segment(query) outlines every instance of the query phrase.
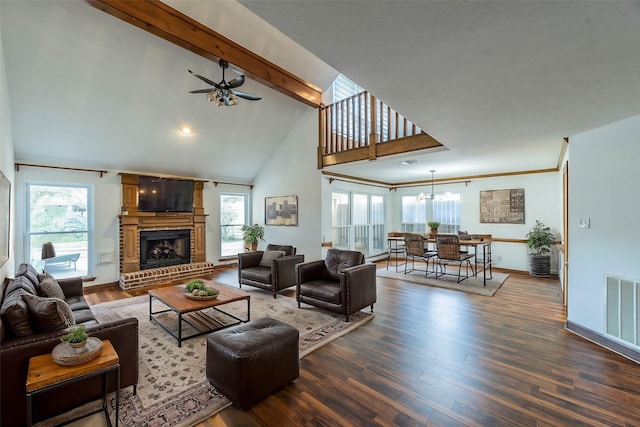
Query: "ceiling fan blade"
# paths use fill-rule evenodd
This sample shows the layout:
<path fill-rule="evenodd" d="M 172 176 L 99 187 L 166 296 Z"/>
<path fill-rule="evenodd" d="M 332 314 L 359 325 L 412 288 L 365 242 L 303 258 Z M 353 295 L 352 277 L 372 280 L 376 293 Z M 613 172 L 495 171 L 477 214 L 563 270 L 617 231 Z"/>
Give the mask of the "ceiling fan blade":
<path fill-rule="evenodd" d="M 199 89 L 201 90 L 197 90 L 189 91 L 189 93 L 208 93 L 213 91 L 213 89 Z"/>
<path fill-rule="evenodd" d="M 261 100 L 262 98 L 251 94 L 239 91 L 234 90 L 233 93 L 238 97 L 253 101 Z"/>
<path fill-rule="evenodd" d="M 220 88 L 218 84 L 209 79 L 194 72 L 190 70 L 188 70 L 189 73 L 203 81 L 217 88 Z"/>
<path fill-rule="evenodd" d="M 240 86 L 244 83 L 245 77 L 244 79 L 244 75 L 240 75 L 240 76 L 233 79 L 228 82 L 226 86 L 229 88 L 235 88 Z"/>

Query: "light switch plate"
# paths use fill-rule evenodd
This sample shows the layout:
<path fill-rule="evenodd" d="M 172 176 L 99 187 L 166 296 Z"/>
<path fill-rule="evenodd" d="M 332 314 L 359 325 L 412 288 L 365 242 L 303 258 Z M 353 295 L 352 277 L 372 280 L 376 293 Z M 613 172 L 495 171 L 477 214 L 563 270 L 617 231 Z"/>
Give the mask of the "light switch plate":
<path fill-rule="evenodd" d="M 578 221 L 578 227 L 583 229 L 587 229 L 590 228 L 590 218 L 586 217 L 588 218 L 579 218 Z"/>

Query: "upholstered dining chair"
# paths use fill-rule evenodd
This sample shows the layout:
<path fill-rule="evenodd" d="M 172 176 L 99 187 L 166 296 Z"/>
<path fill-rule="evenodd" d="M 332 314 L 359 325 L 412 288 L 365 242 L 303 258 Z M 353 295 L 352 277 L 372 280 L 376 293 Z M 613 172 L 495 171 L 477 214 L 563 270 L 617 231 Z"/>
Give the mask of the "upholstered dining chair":
<path fill-rule="evenodd" d="M 459 283 L 469 277 L 468 270 L 470 266 L 473 275 L 473 267 L 470 260 L 476 255 L 460 251 L 460 241 L 457 235 L 439 235 L 436 236 L 437 256 L 437 263 L 441 271 L 441 275 L 447 274 L 446 271 L 446 266 L 450 264 L 457 264 L 458 266 L 457 282 Z M 466 267 L 466 273 L 465 277 L 461 278 L 461 268 L 464 263 Z M 438 276 L 438 271 L 436 267 L 436 279 Z"/>
<path fill-rule="evenodd" d="M 406 260 L 405 261 L 405 269 L 404 273 L 406 274 L 413 271 L 424 271 L 426 276 L 430 273 L 435 272 L 435 263 L 433 271 L 429 271 L 429 263 L 430 259 L 436 256 L 436 252 L 428 250 L 426 246 L 427 242 L 422 235 L 416 234 L 405 234 L 404 236 Z M 415 268 L 415 261 L 416 257 L 426 263 L 425 270 L 420 270 Z M 411 266 L 409 266 L 409 259 L 411 259 Z"/>

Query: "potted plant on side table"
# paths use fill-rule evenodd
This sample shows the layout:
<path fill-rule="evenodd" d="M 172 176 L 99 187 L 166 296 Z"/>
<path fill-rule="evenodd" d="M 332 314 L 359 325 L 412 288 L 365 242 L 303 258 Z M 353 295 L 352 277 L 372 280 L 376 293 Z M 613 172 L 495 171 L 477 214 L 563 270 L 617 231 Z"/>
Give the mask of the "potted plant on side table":
<path fill-rule="evenodd" d="M 550 228 L 546 226 L 537 219 L 535 226 L 531 229 L 527 235 L 527 245 L 529 249 L 530 263 L 530 275 L 537 277 L 550 277 L 551 248 L 555 241 L 555 237 Z"/>
<path fill-rule="evenodd" d="M 258 224 L 252 225 L 246 225 L 242 226 L 241 230 L 243 233 L 243 238 L 245 242 L 251 245 L 251 250 L 253 251 L 257 250 L 258 242 L 260 240 L 264 240 L 264 227 Z"/>
<path fill-rule="evenodd" d="M 437 234 L 440 223 L 436 221 L 431 221 L 427 223 L 427 224 L 430 229 L 430 238 L 435 239 Z"/>
<path fill-rule="evenodd" d="M 82 347 L 87 343 L 88 335 L 85 330 L 85 327 L 81 325 L 73 328 L 65 335 L 59 339 L 63 342 L 68 342 L 72 347 L 77 348 Z"/>

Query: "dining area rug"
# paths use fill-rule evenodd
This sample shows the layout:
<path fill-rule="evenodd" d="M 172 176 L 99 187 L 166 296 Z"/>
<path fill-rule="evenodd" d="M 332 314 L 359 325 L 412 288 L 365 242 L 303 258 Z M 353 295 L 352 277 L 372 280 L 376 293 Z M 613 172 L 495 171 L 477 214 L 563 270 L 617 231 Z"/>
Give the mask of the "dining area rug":
<path fill-rule="evenodd" d="M 187 427 L 203 421 L 231 404 L 229 400 L 209 383 L 206 377 L 206 335 L 184 340 L 181 347 L 177 347 L 177 341 L 155 322 L 149 320 L 149 297 L 145 295 L 93 305 L 91 309 L 100 323 L 118 318 L 137 317 L 139 324 L 139 379 L 136 396 L 132 391 L 132 386 L 120 391 L 119 426 L 142 426 Z M 350 332 L 373 319 L 374 314 L 363 310 L 351 316 L 349 322 L 344 322 L 345 316 L 327 312 L 305 304 L 299 309 L 295 298 L 279 295 L 274 299 L 272 293 L 250 288 L 241 288 L 250 295 L 251 319 L 270 317 L 292 325 L 300 331 L 299 350 L 301 358 L 341 336 Z M 105 426 L 103 414 L 98 414 L 73 423 L 72 427 Z M 246 318 L 246 300 L 226 305 L 222 308 L 241 318 Z M 108 401 L 112 424 L 115 424 L 115 393 L 110 393 Z M 100 402 L 93 402 L 73 412 L 73 416 L 91 412 Z M 68 413 L 60 419 L 54 418 L 37 425 L 44 427 L 54 425 L 69 417 Z M 154 311 L 159 303 L 154 298 Z"/>
<path fill-rule="evenodd" d="M 487 281 L 484 287 L 482 272 L 479 277 L 470 277 L 457 284 L 457 272 L 449 271 L 444 275 L 439 275 L 436 280 L 435 274 L 431 273 L 425 278 L 425 271 L 414 271 L 406 274 L 402 271 L 396 272 L 392 270 L 387 270 L 380 267 L 377 271 L 377 276 L 392 279 L 405 281 L 413 283 L 448 289 L 470 293 L 485 296 L 494 296 L 496 292 L 500 289 L 509 275 L 504 273 L 493 272 L 492 279 Z"/>

